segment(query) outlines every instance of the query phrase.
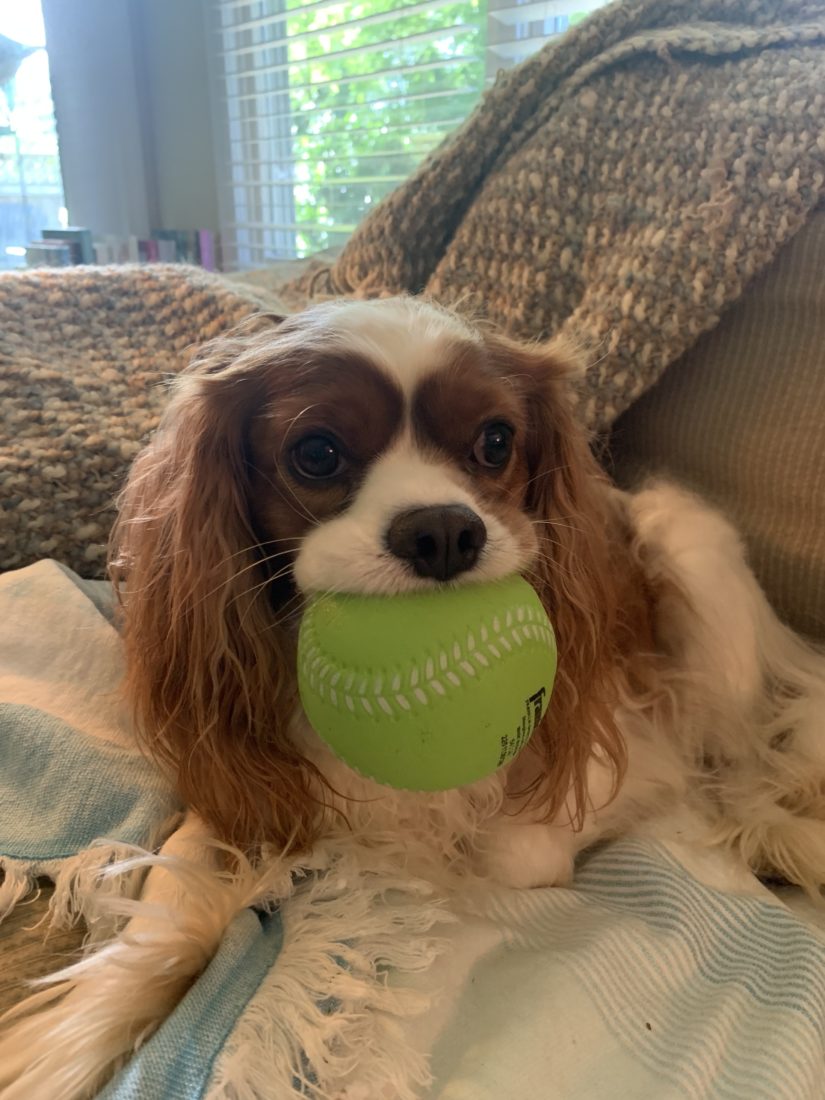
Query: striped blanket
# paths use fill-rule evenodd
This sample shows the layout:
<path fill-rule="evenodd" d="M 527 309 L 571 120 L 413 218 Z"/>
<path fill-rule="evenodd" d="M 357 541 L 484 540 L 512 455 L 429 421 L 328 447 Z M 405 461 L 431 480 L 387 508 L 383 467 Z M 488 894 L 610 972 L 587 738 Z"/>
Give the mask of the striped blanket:
<path fill-rule="evenodd" d="M 825 939 L 815 923 L 720 854 L 694 851 L 662 823 L 657 833 L 604 846 L 585 856 L 571 889 L 520 891 L 490 889 L 457 899 L 341 847 L 320 852 L 267 909 L 243 909 L 230 925 L 217 955 L 166 1022 L 101 1093 L 102 1100 L 224 1100 L 239 1096 L 273 1100 L 301 1095 L 319 1100 L 506 1100 L 533 1096 L 548 1100 L 716 1100 L 811 1100 L 825 1096 Z M 49 561 L 0 577 L 0 862 L 6 872 L 0 902 L 7 911 L 24 897 L 33 874 L 49 874 L 57 883 L 57 911 L 95 891 L 93 868 L 128 844 L 150 843 L 167 829 L 174 802 L 160 778 L 137 756 L 114 690 L 121 657 L 105 586 L 87 584 Z"/>

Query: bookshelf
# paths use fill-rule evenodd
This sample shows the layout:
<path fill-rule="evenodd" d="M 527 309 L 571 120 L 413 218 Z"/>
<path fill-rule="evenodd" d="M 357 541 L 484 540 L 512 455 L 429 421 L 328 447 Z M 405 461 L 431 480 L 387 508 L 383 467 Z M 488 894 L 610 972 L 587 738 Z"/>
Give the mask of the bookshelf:
<path fill-rule="evenodd" d="M 26 262 L 28 266 L 43 266 L 60 267 L 81 264 L 176 263 L 193 264 L 211 271 L 220 270 L 219 240 L 216 233 L 209 229 L 189 230 L 153 230 L 147 239 L 134 236 L 118 237 L 113 235 L 95 236 L 90 229 L 81 227 L 42 230 L 40 239 L 30 242 L 26 249 Z"/>

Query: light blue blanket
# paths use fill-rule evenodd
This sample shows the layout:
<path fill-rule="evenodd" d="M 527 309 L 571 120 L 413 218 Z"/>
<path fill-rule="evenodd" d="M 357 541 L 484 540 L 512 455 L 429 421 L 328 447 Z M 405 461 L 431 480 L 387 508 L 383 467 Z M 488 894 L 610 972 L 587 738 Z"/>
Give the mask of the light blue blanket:
<path fill-rule="evenodd" d="M 228 1100 L 242 1077 L 263 1100 L 299 1095 L 354 1100 L 437 1098 L 444 1100 L 670 1100 L 758 1100 L 806 1100 L 825 1096 L 825 938 L 752 878 L 724 860 L 652 840 L 628 840 L 602 848 L 581 863 L 573 890 L 492 891 L 459 908 L 425 885 L 359 862 L 346 851 L 318 855 L 317 868 L 269 915 L 245 910 L 233 921 L 213 961 L 162 1026 L 100 1096 L 109 1100 Z M 117 686 L 123 668 L 105 586 L 85 584 L 52 562 L 0 577 L 0 858 L 6 874 L 0 901 L 8 909 L 24 894 L 32 874 L 50 874 L 66 896 L 68 879 L 92 873 L 125 846 L 155 844 L 171 826 L 176 801 L 160 776 L 135 750 Z"/>
<path fill-rule="evenodd" d="M 179 807 L 167 783 L 135 747 L 120 690 L 123 667 L 118 636 L 111 620 L 111 594 L 104 582 L 85 582 L 55 563 L 50 561 L 0 576 L 0 854 L 6 877 L 0 889 L 0 911 L 28 888 L 34 875 L 57 874 L 67 866 L 79 870 L 78 853 L 86 852 L 99 837 L 109 841 L 106 852 L 92 853 L 85 862 L 101 864 L 129 845 L 147 846 L 160 837 L 164 825 Z"/>

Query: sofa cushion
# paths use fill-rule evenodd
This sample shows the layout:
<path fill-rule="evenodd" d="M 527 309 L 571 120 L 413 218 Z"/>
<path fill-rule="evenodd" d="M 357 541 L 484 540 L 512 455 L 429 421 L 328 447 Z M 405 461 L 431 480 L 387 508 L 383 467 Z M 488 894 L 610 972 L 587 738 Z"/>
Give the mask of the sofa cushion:
<path fill-rule="evenodd" d="M 616 422 L 611 440 L 615 472 L 621 483 L 630 484 L 648 472 L 667 472 L 700 491 L 730 514 L 745 535 L 753 566 L 777 609 L 789 624 L 813 637 L 825 640 L 825 208 L 821 208 L 729 311 L 715 330 L 704 336 L 664 374 L 663 378 Z"/>

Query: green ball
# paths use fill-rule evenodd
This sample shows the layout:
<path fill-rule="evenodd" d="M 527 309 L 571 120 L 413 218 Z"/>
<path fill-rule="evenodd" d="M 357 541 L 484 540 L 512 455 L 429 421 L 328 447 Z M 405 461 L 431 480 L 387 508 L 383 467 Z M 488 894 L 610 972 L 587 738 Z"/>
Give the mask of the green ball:
<path fill-rule="evenodd" d="M 466 785 L 494 772 L 518 753 L 536 728 L 548 705 L 556 670 L 556 644 L 552 627 L 534 589 L 517 575 L 491 583 L 392 596 L 320 595 L 310 602 L 302 619 L 298 653 L 299 692 L 310 725 L 341 759 L 365 776 L 394 787 L 423 791 L 443 790 Z"/>

